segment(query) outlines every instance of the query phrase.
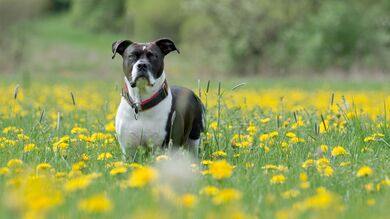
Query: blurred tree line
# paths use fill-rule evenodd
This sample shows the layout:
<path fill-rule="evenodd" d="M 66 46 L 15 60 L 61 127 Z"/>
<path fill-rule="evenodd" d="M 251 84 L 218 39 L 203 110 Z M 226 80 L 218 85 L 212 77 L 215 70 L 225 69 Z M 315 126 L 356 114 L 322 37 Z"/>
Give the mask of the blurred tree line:
<path fill-rule="evenodd" d="M 104 31 L 127 34 L 130 39 L 137 41 L 146 41 L 162 37 L 169 37 L 173 39 L 186 51 L 191 54 L 194 62 L 198 63 L 200 70 L 208 72 L 229 72 L 235 74 L 254 74 L 260 72 L 274 72 L 282 74 L 288 72 L 314 71 L 321 72 L 331 68 L 341 69 L 346 72 L 353 68 L 376 69 L 385 72 L 390 68 L 390 0 L 366 0 L 297 0 L 293 1 L 279 0 L 247 0 L 243 1 L 231 0 L 169 0 L 164 1 L 146 0 L 47 0 L 47 11 L 52 12 L 66 11 L 74 24 L 97 32 Z"/>

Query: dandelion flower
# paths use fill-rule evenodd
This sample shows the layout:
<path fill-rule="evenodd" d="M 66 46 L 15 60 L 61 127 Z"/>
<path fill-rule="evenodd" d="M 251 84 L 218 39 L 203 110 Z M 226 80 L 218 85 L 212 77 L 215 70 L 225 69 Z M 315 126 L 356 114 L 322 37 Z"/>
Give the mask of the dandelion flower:
<path fill-rule="evenodd" d="M 249 134 L 250 135 L 254 135 L 255 134 L 257 130 L 256 126 L 252 123 L 250 123 L 250 124 L 247 129 L 247 130 Z"/>
<path fill-rule="evenodd" d="M 350 165 L 352 163 L 350 162 L 342 162 L 338 165 L 341 167 L 345 167 Z"/>
<path fill-rule="evenodd" d="M 233 166 L 232 166 L 225 160 L 218 160 L 220 161 L 216 161 L 210 164 L 209 165 L 209 172 L 212 176 L 215 179 L 219 180 L 223 179 L 228 178 L 232 175 L 233 170 Z"/>
<path fill-rule="evenodd" d="M 120 174 L 125 173 L 127 172 L 127 168 L 123 166 L 119 166 L 114 168 L 110 171 L 110 175 L 116 175 Z"/>
<path fill-rule="evenodd" d="M 282 184 L 284 183 L 286 179 L 284 175 L 274 175 L 273 177 L 272 175 L 271 182 L 273 184 Z"/>
<path fill-rule="evenodd" d="M 64 187 L 65 191 L 71 192 L 84 189 L 88 187 L 92 182 L 95 179 L 101 176 L 99 175 L 101 174 L 87 174 L 89 175 L 84 175 L 71 179 L 64 184 Z"/>
<path fill-rule="evenodd" d="M 215 122 L 212 122 L 209 126 L 211 129 L 216 130 L 218 126 L 218 123 L 214 121 Z"/>
<path fill-rule="evenodd" d="M 346 155 L 349 153 L 341 146 L 337 146 L 333 148 L 331 153 L 333 157 L 341 156 Z"/>
<path fill-rule="evenodd" d="M 8 167 L 0 167 L 0 175 L 7 175 L 10 171 Z"/>
<path fill-rule="evenodd" d="M 360 168 L 357 172 L 356 176 L 358 177 L 369 176 L 373 174 L 373 170 L 368 166 L 364 166 Z"/>
<path fill-rule="evenodd" d="M 47 163 L 40 163 L 42 164 L 38 164 L 36 168 L 38 170 L 45 170 L 51 168 L 51 165 Z"/>
<path fill-rule="evenodd" d="M 286 132 L 286 136 L 290 138 L 296 138 L 296 134 L 292 132 L 288 132 L 287 134 Z"/>
<path fill-rule="evenodd" d="M 317 171 L 321 174 L 328 177 L 333 175 L 334 171 L 332 167 L 328 165 L 320 165 L 318 166 L 317 167 Z"/>
<path fill-rule="evenodd" d="M 78 171 L 84 169 L 86 167 L 86 163 L 84 161 L 80 161 L 78 162 L 73 164 L 72 166 L 72 170 L 74 171 Z"/>
<path fill-rule="evenodd" d="M 265 119 L 261 119 L 260 122 L 264 124 L 269 122 L 270 120 L 270 118 L 263 118 Z"/>
<path fill-rule="evenodd" d="M 105 127 L 105 130 L 108 131 L 115 131 L 115 126 L 114 122 L 112 122 L 108 123 Z"/>
<path fill-rule="evenodd" d="M 180 205 L 186 208 L 192 208 L 197 204 L 198 200 L 196 196 L 192 194 L 185 194 L 178 198 L 179 205 Z"/>
<path fill-rule="evenodd" d="M 212 153 L 213 158 L 214 157 L 223 157 L 227 156 L 227 153 L 222 150 L 219 150 Z"/>
<path fill-rule="evenodd" d="M 7 162 L 7 166 L 10 168 L 14 167 L 18 167 L 22 165 L 23 163 L 23 161 L 19 159 L 11 159 Z"/>
<path fill-rule="evenodd" d="M 112 154 L 108 152 L 106 152 L 99 154 L 99 155 L 97 159 L 98 160 L 104 160 L 112 158 Z"/>
<path fill-rule="evenodd" d="M 288 190 L 282 193 L 282 197 L 285 199 L 289 199 L 297 197 L 300 193 L 300 191 L 295 189 L 290 189 L 292 190 Z"/>
<path fill-rule="evenodd" d="M 227 189 L 222 189 L 215 195 L 213 199 L 213 203 L 218 205 L 221 204 L 237 201 L 241 199 L 242 197 L 242 193 L 239 191 L 235 189 L 231 188 L 225 188 Z"/>
<path fill-rule="evenodd" d="M 24 144 L 24 149 L 22 150 L 26 153 L 33 151 L 36 147 L 35 144 L 26 144 L 25 146 Z"/>
<path fill-rule="evenodd" d="M 316 164 L 315 160 L 311 159 L 307 159 L 309 160 L 304 161 L 302 165 L 302 167 L 306 169 L 307 168 L 315 165 Z"/>
<path fill-rule="evenodd" d="M 78 205 L 79 209 L 82 211 L 89 213 L 106 213 L 111 211 L 113 207 L 112 204 L 111 200 L 105 195 L 103 194 L 100 194 L 81 200 Z"/>
<path fill-rule="evenodd" d="M 144 186 L 153 182 L 157 179 L 158 175 L 157 171 L 153 168 L 149 167 L 144 167 L 142 168 L 134 169 L 130 176 L 129 181 L 129 186 L 133 188 L 139 188 L 144 187 Z"/>
<path fill-rule="evenodd" d="M 213 186 L 207 186 L 203 187 L 200 191 L 200 194 L 204 194 L 210 196 L 212 196 L 218 193 L 219 189 L 217 187 Z"/>
<path fill-rule="evenodd" d="M 320 148 L 323 153 L 327 153 L 328 151 L 328 146 L 324 144 L 320 145 Z"/>

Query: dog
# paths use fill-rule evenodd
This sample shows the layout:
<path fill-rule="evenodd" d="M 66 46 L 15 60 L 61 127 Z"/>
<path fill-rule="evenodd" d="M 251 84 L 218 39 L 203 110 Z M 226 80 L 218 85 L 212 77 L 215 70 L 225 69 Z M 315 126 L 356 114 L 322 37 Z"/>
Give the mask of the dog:
<path fill-rule="evenodd" d="M 187 88 L 176 86 L 169 86 L 166 79 L 166 74 L 164 70 L 164 57 L 173 51 L 180 53 L 173 41 L 167 38 L 163 38 L 152 42 L 142 43 L 133 42 L 129 40 L 121 40 L 117 41 L 112 44 L 113 60 L 117 53 L 121 55 L 123 59 L 124 87 L 123 85 L 121 101 L 117 113 L 115 121 L 116 130 L 118 141 L 125 156 L 131 155 L 138 146 L 150 146 L 154 148 L 166 148 L 171 145 L 176 146 L 186 146 L 196 157 L 199 151 L 200 135 L 204 130 L 205 116 L 205 108 L 201 101 L 194 92 Z"/>

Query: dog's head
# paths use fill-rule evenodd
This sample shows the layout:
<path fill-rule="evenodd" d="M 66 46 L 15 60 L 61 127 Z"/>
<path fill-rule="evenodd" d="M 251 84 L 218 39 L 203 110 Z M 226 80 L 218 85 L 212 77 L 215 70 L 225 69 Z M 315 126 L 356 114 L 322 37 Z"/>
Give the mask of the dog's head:
<path fill-rule="evenodd" d="M 179 51 L 172 40 L 163 38 L 152 42 L 146 43 L 136 43 L 129 40 L 121 40 L 117 41 L 112 44 L 112 50 L 113 54 L 112 59 L 118 53 L 122 56 L 123 60 L 123 70 L 125 75 L 130 83 L 131 87 L 136 87 L 138 79 L 144 79 L 149 86 L 153 86 L 155 81 L 162 75 L 164 68 L 164 57 L 169 53 L 176 50 L 179 54 Z"/>

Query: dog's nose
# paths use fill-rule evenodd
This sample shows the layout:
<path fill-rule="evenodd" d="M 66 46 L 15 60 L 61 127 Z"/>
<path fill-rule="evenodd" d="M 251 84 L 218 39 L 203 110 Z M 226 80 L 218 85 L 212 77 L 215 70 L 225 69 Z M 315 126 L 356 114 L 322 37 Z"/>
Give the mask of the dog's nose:
<path fill-rule="evenodd" d="M 147 66 L 145 63 L 140 63 L 137 65 L 137 69 L 140 70 L 146 70 Z"/>

